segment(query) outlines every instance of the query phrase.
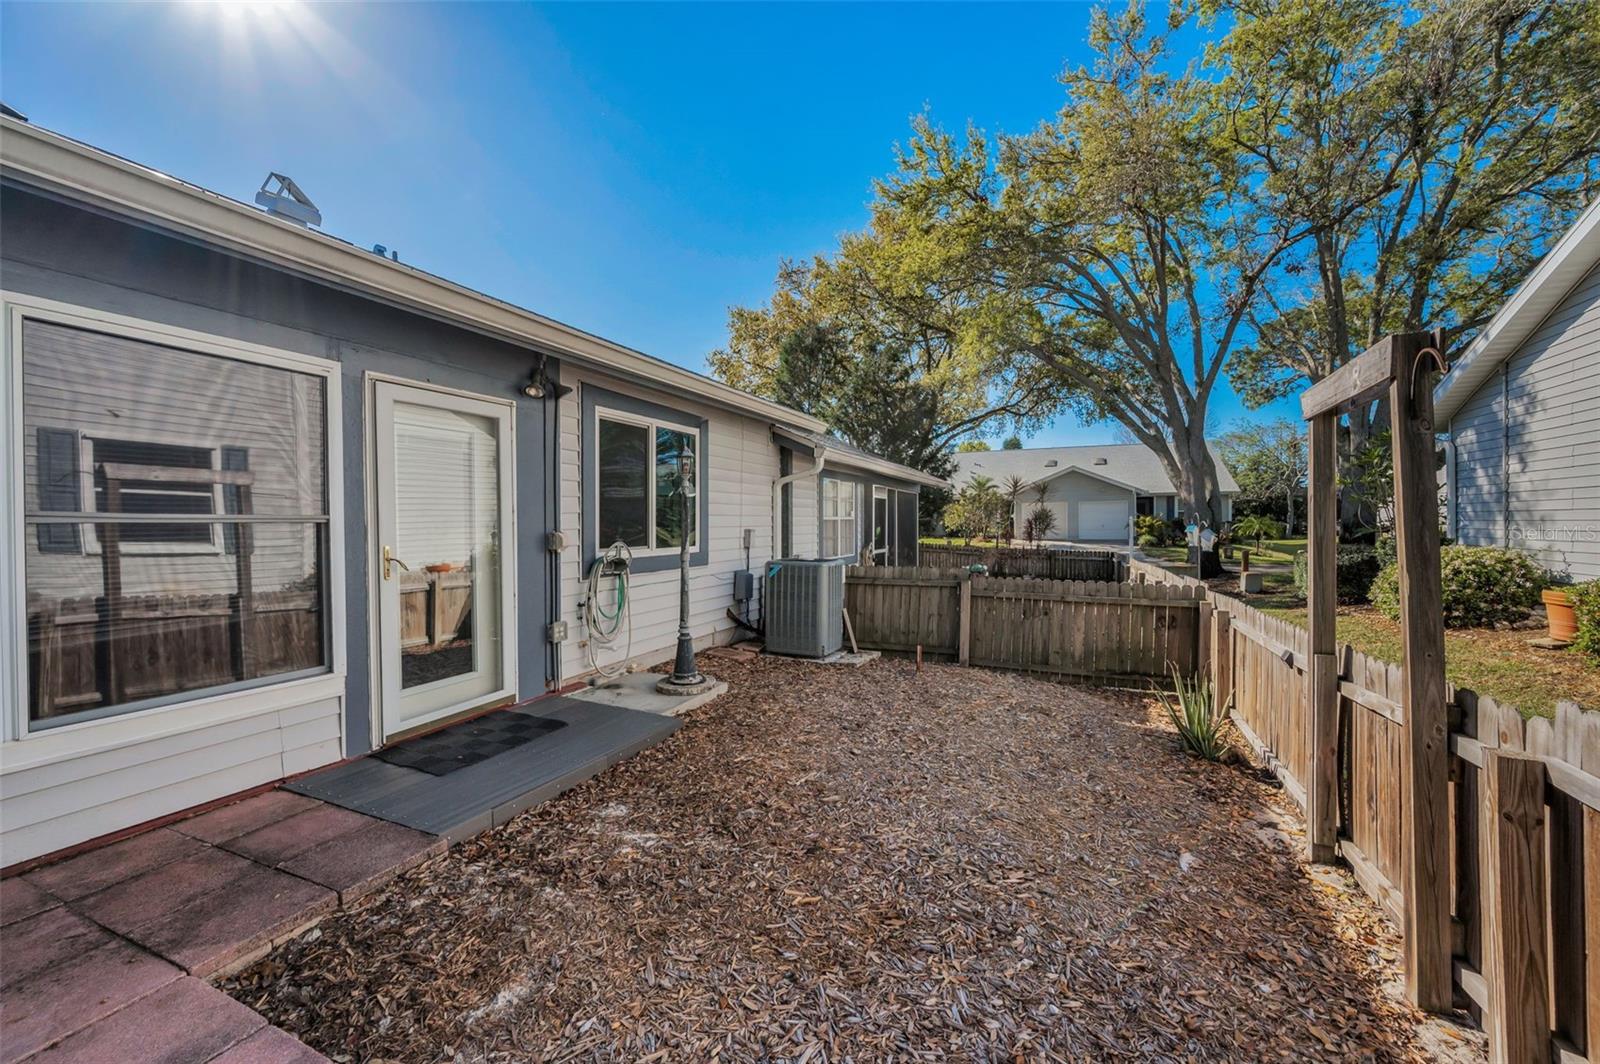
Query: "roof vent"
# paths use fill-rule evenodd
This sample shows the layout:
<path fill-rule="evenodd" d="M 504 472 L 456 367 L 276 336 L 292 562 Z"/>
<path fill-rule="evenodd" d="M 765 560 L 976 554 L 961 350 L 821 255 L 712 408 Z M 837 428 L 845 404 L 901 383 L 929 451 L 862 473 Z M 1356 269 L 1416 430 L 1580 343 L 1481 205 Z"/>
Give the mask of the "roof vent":
<path fill-rule="evenodd" d="M 1094 459 L 1093 464 L 1097 466 L 1103 466 L 1108 464 L 1108 460 L 1104 457 L 1098 457 Z"/>
<path fill-rule="evenodd" d="M 1058 465 L 1058 461 L 1054 459 L 1048 459 L 1044 464 L 1046 468 L 1053 468 Z"/>
<path fill-rule="evenodd" d="M 303 226 L 319 226 L 323 223 L 320 211 L 291 178 L 277 172 L 270 172 L 255 196 L 256 203 L 266 209 L 269 214 L 287 219 Z"/>

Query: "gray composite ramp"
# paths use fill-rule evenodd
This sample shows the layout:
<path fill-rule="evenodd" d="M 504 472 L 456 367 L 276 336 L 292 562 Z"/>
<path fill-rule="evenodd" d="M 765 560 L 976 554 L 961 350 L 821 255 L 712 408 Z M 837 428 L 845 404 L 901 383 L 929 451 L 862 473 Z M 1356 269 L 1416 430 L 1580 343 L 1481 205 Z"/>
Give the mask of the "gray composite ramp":
<path fill-rule="evenodd" d="M 567 726 L 531 742 L 441 777 L 367 757 L 315 772 L 286 785 L 285 789 L 458 842 L 484 831 L 595 776 L 616 763 L 664 740 L 682 725 L 676 718 L 553 696 L 508 711 L 566 721 Z"/>

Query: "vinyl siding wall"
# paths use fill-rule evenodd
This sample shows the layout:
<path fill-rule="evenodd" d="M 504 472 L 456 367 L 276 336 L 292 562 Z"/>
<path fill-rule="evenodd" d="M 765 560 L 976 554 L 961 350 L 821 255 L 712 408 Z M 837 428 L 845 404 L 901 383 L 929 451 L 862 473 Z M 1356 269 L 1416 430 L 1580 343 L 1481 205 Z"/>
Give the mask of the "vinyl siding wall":
<path fill-rule="evenodd" d="M 1588 274 L 1519 350 L 1452 418 L 1455 538 L 1466 545 L 1520 546 L 1531 551 L 1544 566 L 1578 579 L 1600 578 L 1600 271 Z"/>
<path fill-rule="evenodd" d="M 749 611 L 752 620 L 759 618 L 760 575 L 772 555 L 773 532 L 772 485 L 778 474 L 779 456 L 768 423 L 656 392 L 605 375 L 568 368 L 561 382 L 575 389 L 559 401 L 560 521 L 569 543 L 560 557 L 560 618 L 569 623 L 569 637 L 561 647 L 561 680 L 568 683 L 593 671 L 584 645 L 589 635 L 583 624 L 582 600 L 588 583 L 582 548 L 582 492 L 593 488 L 582 481 L 582 390 L 586 384 L 679 411 L 690 419 L 706 419 L 709 437 L 708 472 L 699 486 L 709 500 L 707 563 L 690 568 L 690 628 L 698 647 L 735 641 L 741 630 L 726 614 L 733 601 L 733 574 L 747 566 L 743 540 L 745 529 L 751 530 L 750 566 L 757 574 L 757 596 Z M 629 583 L 632 630 L 631 660 L 644 667 L 670 659 L 676 645 L 679 603 L 679 570 L 675 567 L 662 571 L 633 574 Z M 621 644 L 601 656 L 602 665 L 624 660 Z M 795 495 L 797 512 L 803 491 Z M 808 460 L 797 456 L 797 467 Z"/>

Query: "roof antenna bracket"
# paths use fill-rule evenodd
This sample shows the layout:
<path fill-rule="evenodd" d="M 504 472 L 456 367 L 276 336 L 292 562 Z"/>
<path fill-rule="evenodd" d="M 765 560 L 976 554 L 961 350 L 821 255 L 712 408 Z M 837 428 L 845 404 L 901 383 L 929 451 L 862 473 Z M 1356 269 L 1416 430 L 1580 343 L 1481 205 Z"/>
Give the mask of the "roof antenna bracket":
<path fill-rule="evenodd" d="M 275 171 L 269 172 L 255 198 L 255 202 L 271 214 L 305 226 L 322 226 L 322 217 L 320 211 L 294 180 L 286 175 Z"/>

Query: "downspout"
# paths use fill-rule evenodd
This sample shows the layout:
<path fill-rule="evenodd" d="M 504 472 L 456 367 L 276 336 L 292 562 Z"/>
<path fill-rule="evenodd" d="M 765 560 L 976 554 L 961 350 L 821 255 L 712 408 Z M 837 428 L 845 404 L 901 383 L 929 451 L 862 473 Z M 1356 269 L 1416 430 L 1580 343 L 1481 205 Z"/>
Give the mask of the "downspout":
<path fill-rule="evenodd" d="M 1446 515 L 1445 526 L 1446 534 L 1452 541 L 1459 538 L 1457 527 L 1457 492 L 1456 443 L 1454 439 L 1453 418 L 1447 429 L 1447 437 L 1444 444 L 1446 481 L 1445 485 L 1446 497 Z"/>
<path fill-rule="evenodd" d="M 1510 466 L 1509 362 L 1501 364 L 1501 395 L 1500 414 L 1502 421 L 1501 489 L 1502 499 L 1502 547 L 1510 547 L 1511 513 Z"/>
<path fill-rule="evenodd" d="M 781 551 L 782 488 L 801 479 L 820 475 L 826 460 L 826 450 L 818 446 L 814 452 L 814 465 L 806 470 L 775 478 L 772 486 L 773 554 L 777 555 Z"/>

